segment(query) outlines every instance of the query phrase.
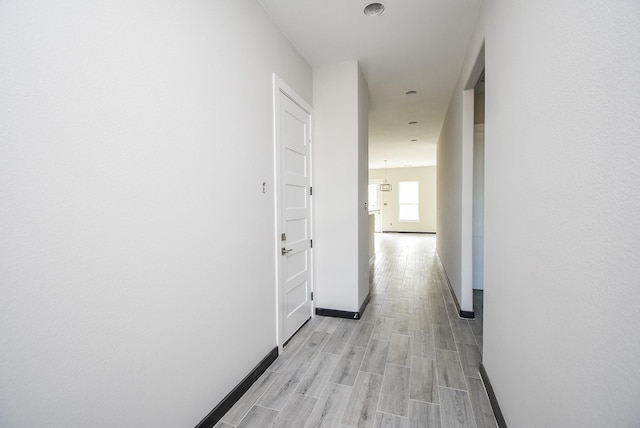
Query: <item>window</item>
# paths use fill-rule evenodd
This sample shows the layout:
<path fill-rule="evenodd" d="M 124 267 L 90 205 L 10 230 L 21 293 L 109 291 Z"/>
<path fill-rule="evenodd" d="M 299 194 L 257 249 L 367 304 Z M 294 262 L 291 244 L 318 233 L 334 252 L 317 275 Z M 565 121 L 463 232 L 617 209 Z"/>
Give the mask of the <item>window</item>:
<path fill-rule="evenodd" d="M 416 180 L 412 182 L 400 182 L 398 187 L 399 189 L 399 221 L 419 221 L 419 184 Z"/>
<path fill-rule="evenodd" d="M 368 209 L 369 211 L 378 210 L 378 184 L 376 183 L 370 183 L 368 186 Z"/>

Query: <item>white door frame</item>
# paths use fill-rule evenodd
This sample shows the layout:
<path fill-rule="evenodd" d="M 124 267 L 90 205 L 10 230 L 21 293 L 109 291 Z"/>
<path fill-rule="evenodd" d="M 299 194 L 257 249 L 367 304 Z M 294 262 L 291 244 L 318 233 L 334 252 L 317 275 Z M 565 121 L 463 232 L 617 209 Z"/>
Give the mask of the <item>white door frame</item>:
<path fill-rule="evenodd" d="M 460 276 L 461 280 L 460 311 L 473 312 L 473 204 L 473 165 L 474 133 L 474 111 L 475 87 L 484 69 L 485 64 L 484 47 L 483 43 L 463 90 L 462 99 L 462 148 L 461 213 L 461 269 Z"/>
<path fill-rule="evenodd" d="M 310 115 L 310 138 L 313 134 L 313 119 L 311 106 L 280 78 L 274 72 L 273 77 L 273 89 L 274 157 L 274 182 L 275 224 L 274 247 L 275 260 L 276 312 L 276 337 L 279 353 L 282 353 L 285 340 L 282 309 L 282 291 L 280 285 L 281 254 L 282 212 L 280 189 L 280 173 L 281 157 L 279 148 L 280 138 L 280 96 L 281 92 Z M 314 271 L 315 261 L 313 249 L 311 250 L 310 273 L 310 290 L 314 292 Z M 310 226 L 311 240 L 313 237 L 313 211 L 312 198 L 310 198 Z M 310 187 L 313 182 L 313 163 L 311 158 L 309 175 Z M 315 317 L 315 298 L 311 303 L 311 312 L 310 317 Z M 312 156 L 311 140 L 309 146 L 309 156 Z"/>

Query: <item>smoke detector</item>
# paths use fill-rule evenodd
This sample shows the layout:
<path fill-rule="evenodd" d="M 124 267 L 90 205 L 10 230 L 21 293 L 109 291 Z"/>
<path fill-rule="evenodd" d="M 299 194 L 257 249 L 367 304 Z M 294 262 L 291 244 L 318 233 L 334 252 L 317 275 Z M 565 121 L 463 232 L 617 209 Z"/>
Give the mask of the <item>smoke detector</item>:
<path fill-rule="evenodd" d="M 368 16 L 378 16 L 383 14 L 385 10 L 385 6 L 380 3 L 371 3 L 364 8 L 364 14 Z"/>

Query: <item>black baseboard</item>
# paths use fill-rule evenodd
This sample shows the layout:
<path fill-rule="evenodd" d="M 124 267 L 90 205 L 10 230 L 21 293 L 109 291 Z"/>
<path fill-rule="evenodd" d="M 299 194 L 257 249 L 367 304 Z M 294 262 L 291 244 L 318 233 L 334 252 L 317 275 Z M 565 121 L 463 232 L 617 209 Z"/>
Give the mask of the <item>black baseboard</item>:
<path fill-rule="evenodd" d="M 197 424 L 195 428 L 213 428 L 216 424 L 231 408 L 253 384 L 266 370 L 278 356 L 278 348 L 276 347 L 270 351 L 250 373 L 217 405 L 214 408 L 202 421 Z"/>
<path fill-rule="evenodd" d="M 419 232 L 401 231 L 384 231 L 381 233 L 403 233 L 422 234 L 431 234 L 435 235 L 437 233 L 435 232 Z"/>
<path fill-rule="evenodd" d="M 361 306 L 358 312 L 345 311 L 323 308 L 316 308 L 316 314 L 322 316 L 334 317 L 348 319 L 360 319 L 362 315 L 370 300 L 370 294 L 368 294 Z"/>
<path fill-rule="evenodd" d="M 485 386 L 486 391 L 497 422 L 499 428 L 507 428 L 506 422 L 502 413 L 495 394 L 484 365 L 480 362 L 480 374 Z"/>
<path fill-rule="evenodd" d="M 355 312 L 338 310 L 322 308 L 316 308 L 316 314 L 321 316 L 325 316 L 341 318 L 350 319 L 360 319 L 360 312 Z"/>
<path fill-rule="evenodd" d="M 463 318 L 473 319 L 475 318 L 475 314 L 474 311 L 466 311 L 460 310 L 459 313 L 460 317 Z"/>

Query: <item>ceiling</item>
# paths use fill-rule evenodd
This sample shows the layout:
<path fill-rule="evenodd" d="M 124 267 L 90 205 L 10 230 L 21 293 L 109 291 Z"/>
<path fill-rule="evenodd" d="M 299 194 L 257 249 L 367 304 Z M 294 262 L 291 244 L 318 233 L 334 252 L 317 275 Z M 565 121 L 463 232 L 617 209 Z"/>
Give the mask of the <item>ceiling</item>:
<path fill-rule="evenodd" d="M 436 144 L 444 118 L 464 57 L 482 0 L 381 0 L 386 10 L 381 16 L 365 16 L 362 10 L 372 1 L 362 0 L 259 0 L 281 30 L 312 67 L 352 60 L 358 60 L 369 87 L 371 102 L 369 116 L 369 168 L 383 168 L 387 159 L 387 167 L 427 166 L 436 165 Z M 410 90 L 416 91 L 416 95 L 405 95 Z"/>

